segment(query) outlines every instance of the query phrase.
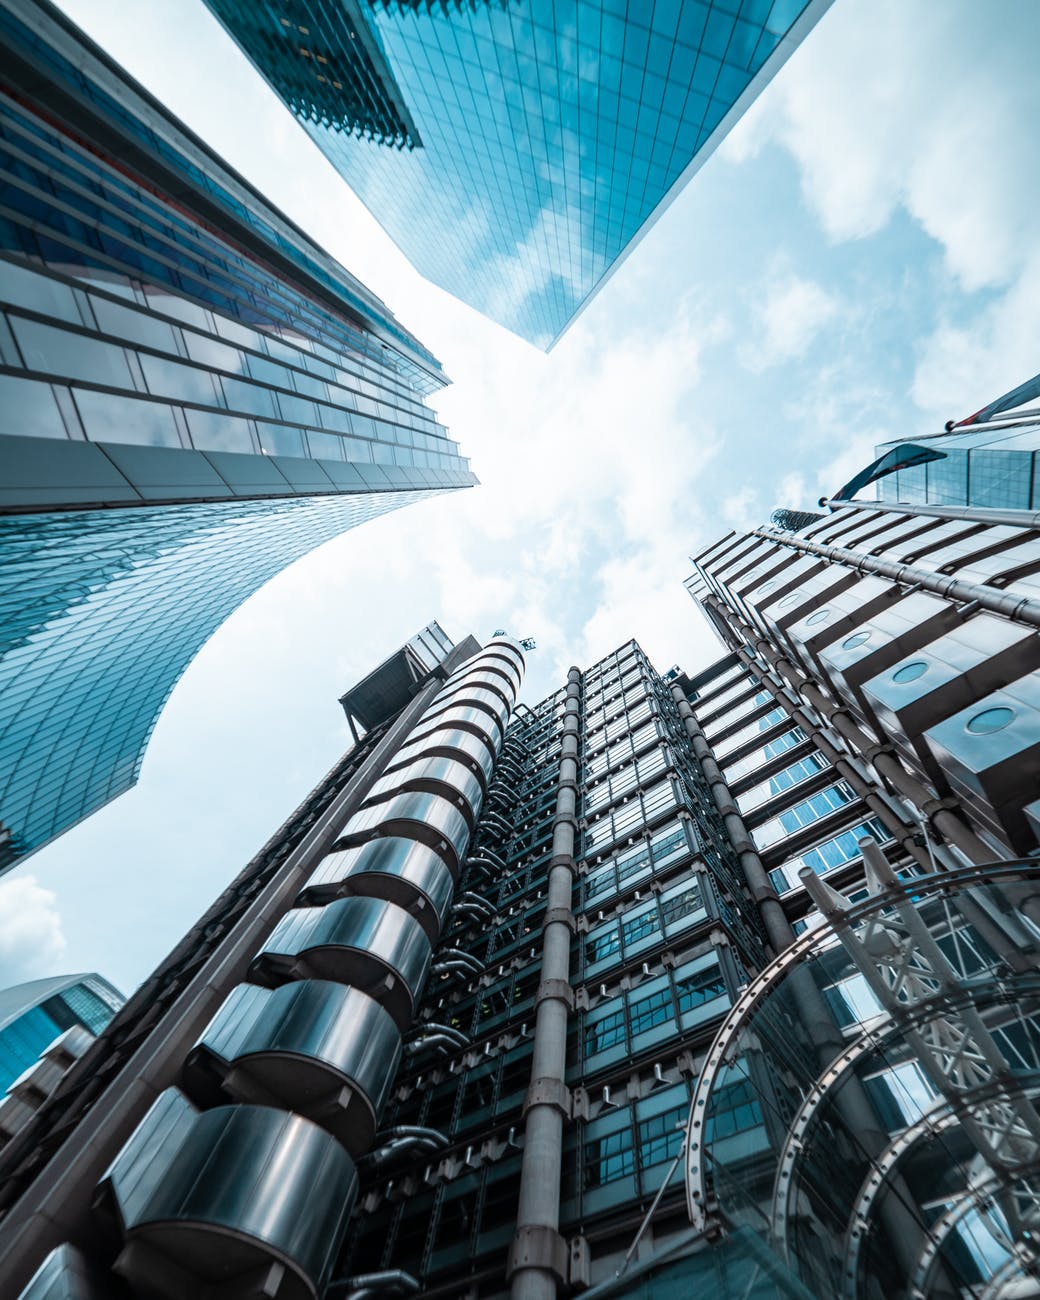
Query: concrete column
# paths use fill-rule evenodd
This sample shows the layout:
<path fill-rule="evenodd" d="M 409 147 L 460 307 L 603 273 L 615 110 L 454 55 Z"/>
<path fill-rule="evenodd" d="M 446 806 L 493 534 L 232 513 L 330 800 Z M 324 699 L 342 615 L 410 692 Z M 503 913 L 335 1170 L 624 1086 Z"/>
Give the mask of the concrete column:
<path fill-rule="evenodd" d="M 567 1275 L 567 1247 L 559 1233 L 559 1211 L 562 1165 L 563 1125 L 569 1114 L 569 1095 L 565 1082 L 568 1018 L 574 1002 L 570 982 L 570 946 L 575 927 L 572 898 L 575 858 L 581 678 L 578 668 L 569 669 L 563 725 L 562 748 L 544 929 L 541 981 L 538 992 L 531 1080 L 525 1101 L 525 1128 L 516 1231 L 507 1266 L 512 1300 L 554 1300 Z"/>

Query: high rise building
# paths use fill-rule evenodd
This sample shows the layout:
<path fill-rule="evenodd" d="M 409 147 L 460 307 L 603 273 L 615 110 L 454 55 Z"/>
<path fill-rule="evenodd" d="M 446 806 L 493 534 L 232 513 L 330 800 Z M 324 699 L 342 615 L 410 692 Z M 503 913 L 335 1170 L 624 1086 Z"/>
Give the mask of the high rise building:
<path fill-rule="evenodd" d="M 39 979 L 0 991 L 0 1093 L 6 1091 L 12 1082 L 33 1065 L 55 1039 L 70 1029 L 82 1028 L 95 1036 L 106 1027 L 126 999 L 110 984 L 97 974 L 82 974 Z"/>
<path fill-rule="evenodd" d="M 217 1279 L 247 1295 L 421 1294 L 428 1297 L 689 1296 L 867 1300 L 1028 1295 L 1037 1271 L 1040 889 L 1037 835 L 1037 534 L 1025 525 L 855 502 L 788 532 L 768 528 L 725 539 L 699 556 L 692 588 L 726 644 L 723 658 L 700 673 L 658 672 L 634 641 L 568 679 L 537 705 L 515 704 L 522 654 L 507 638 L 457 647 L 428 675 L 405 673 L 397 655 L 343 700 L 372 726 L 101 1037 L 93 1066 L 104 1086 L 73 1070 L 67 1097 L 40 1110 L 35 1130 L 0 1155 L 0 1270 L 35 1300 L 83 1276 L 104 1296 L 114 1270 L 139 1295 L 191 1296 Z"/>
<path fill-rule="evenodd" d="M 3 0 L 0 4 L 0 102 L 4 204 L 0 231 L 0 867 L 36 849 L 134 783 L 150 731 L 167 696 L 195 652 L 236 606 L 270 577 L 321 542 L 400 505 L 476 482 L 425 399 L 446 382 L 438 363 L 377 299 L 173 117 L 45 0 Z"/>
<path fill-rule="evenodd" d="M 528 0 L 465 0 L 461 3 L 416 3 L 411 0 L 354 0 L 333 6 L 315 0 L 206 0 L 210 8 L 407 257 L 424 276 L 541 348 L 557 339 L 648 225 L 711 153 L 827 7 L 828 0 L 680 0 L 636 6 L 588 0 L 557 7 Z"/>
<path fill-rule="evenodd" d="M 41 979 L 0 991 L 0 1147 L 20 1131 L 58 1086 L 70 1066 L 82 1056 L 126 1000 L 116 989 L 97 974 Z"/>

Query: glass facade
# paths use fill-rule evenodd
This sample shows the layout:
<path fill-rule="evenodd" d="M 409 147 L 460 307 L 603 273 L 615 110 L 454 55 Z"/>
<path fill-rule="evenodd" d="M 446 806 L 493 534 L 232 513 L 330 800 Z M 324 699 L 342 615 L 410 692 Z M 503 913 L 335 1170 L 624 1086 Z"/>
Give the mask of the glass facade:
<path fill-rule="evenodd" d="M 878 481 L 878 499 L 882 501 L 1004 509 L 1040 510 L 1040 423 L 1020 422 L 1017 426 L 992 428 L 982 425 L 921 440 L 920 445 L 941 453 L 943 457 L 889 475 Z M 893 444 L 883 444 L 876 449 L 877 456 L 884 454 Z"/>
<path fill-rule="evenodd" d="M 579 754 L 581 828 L 570 965 L 574 1002 L 567 1039 L 566 1080 L 578 1104 L 564 1139 L 560 1230 L 567 1238 L 584 1231 L 604 1239 L 607 1225 L 632 1215 L 659 1190 L 679 1152 L 697 1062 L 748 976 L 764 959 L 762 930 L 755 914 L 740 903 L 737 861 L 688 744 L 671 692 L 638 645 L 630 642 L 582 675 Z M 388 1267 L 403 1268 L 431 1289 L 499 1268 L 514 1233 L 525 1101 L 531 1078 L 561 746 L 565 693 L 561 690 L 530 709 L 520 705 L 510 726 L 499 769 L 462 884 L 495 913 L 457 912 L 445 943 L 475 959 L 483 973 L 446 971 L 430 983 L 418 1017 L 464 1038 L 465 1049 L 418 1049 L 404 1060 L 384 1124 L 435 1129 L 455 1148 L 470 1151 L 471 1167 L 446 1161 L 430 1179 L 405 1162 L 372 1182 L 371 1212 L 361 1216 L 344 1270 L 352 1274 Z M 680 1182 L 672 1176 L 664 1203 L 675 1206 Z M 404 1177 L 413 1191 L 401 1201 L 394 1191 Z"/>
<path fill-rule="evenodd" d="M 124 1001 L 119 992 L 97 975 L 76 975 L 35 981 L 0 991 L 0 1097 L 13 1081 L 33 1066 L 51 1043 L 69 1028 L 80 1025 L 96 1036 L 106 1027 Z"/>
<path fill-rule="evenodd" d="M 467 463 L 425 400 L 445 382 L 439 364 L 370 292 L 180 125 L 50 5 L 29 0 L 0 3 L 0 480 L 0 829 L 0 866 L 39 847 L 133 783 L 149 733 L 173 685 L 204 641 L 239 603 L 287 564 L 349 527 L 414 500 L 475 483 Z"/>
<path fill-rule="evenodd" d="M 526 0 L 507 3 L 413 4 L 403 0 L 370 0 L 335 6 L 313 0 L 207 0 L 210 7 L 420 273 L 541 348 L 554 342 L 670 193 L 703 160 L 826 5 L 808 0 L 670 0 L 642 5 L 586 0 L 561 8 Z M 388 110 L 374 116 L 368 104 L 344 102 L 361 85 Z M 354 67 L 362 44 L 372 63 L 363 83 Z"/>

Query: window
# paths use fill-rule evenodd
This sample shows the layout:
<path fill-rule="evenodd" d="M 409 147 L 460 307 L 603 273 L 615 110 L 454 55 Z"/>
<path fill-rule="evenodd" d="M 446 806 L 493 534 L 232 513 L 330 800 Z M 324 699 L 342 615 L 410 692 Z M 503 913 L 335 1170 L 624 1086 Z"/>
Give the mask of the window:
<path fill-rule="evenodd" d="M 649 995 L 631 1002 L 630 1009 L 630 1023 L 632 1036 L 637 1035 L 659 1024 L 672 1019 L 673 1013 L 671 991 L 666 987 L 657 990 Z"/>
<path fill-rule="evenodd" d="M 750 1081 L 745 1080 L 716 1090 L 712 1100 L 706 1128 L 706 1140 L 710 1142 L 751 1128 L 762 1123 L 761 1111 L 753 1091 Z"/>
<path fill-rule="evenodd" d="M 661 899 L 661 913 L 665 926 L 668 927 L 683 918 L 703 909 L 703 901 L 699 885 L 691 882 L 684 885 L 678 892 L 672 891 Z"/>
<path fill-rule="evenodd" d="M 633 1151 L 633 1141 L 631 1129 L 627 1128 L 589 1141 L 584 1144 L 583 1181 L 585 1189 L 601 1186 L 632 1173 L 634 1168 Z"/>
<path fill-rule="evenodd" d="M 585 1034 L 585 1053 L 587 1057 L 606 1050 L 625 1041 L 625 1021 L 623 1009 L 619 1009 L 593 1023 L 586 1023 Z"/>
<path fill-rule="evenodd" d="M 638 1126 L 641 1167 L 645 1169 L 674 1159 L 682 1144 L 688 1111 L 687 1107 L 679 1106 L 640 1122 Z"/>
<path fill-rule="evenodd" d="M 586 960 L 588 964 L 600 962 L 620 951 L 620 938 L 616 922 L 612 922 L 593 931 L 587 936 L 585 946 Z"/>
<path fill-rule="evenodd" d="M 688 1012 L 718 997 L 725 995 L 727 991 L 722 973 L 717 965 L 705 970 L 676 981 L 676 994 L 680 1013 Z"/>

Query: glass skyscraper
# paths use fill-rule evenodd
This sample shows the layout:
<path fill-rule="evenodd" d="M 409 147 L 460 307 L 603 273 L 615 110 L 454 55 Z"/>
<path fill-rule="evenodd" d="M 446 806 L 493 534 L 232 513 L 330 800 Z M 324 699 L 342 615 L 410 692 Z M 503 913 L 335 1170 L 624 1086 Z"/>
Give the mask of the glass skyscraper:
<path fill-rule="evenodd" d="M 765 528 L 728 536 L 698 555 L 690 587 L 725 644 L 721 658 L 700 672 L 658 671 L 634 640 L 566 678 L 537 704 L 518 702 L 525 655 L 500 633 L 482 649 L 467 639 L 433 667 L 401 649 L 342 699 L 367 730 L 134 997 L 37 1121 L 39 1142 L 0 1151 L 0 1271 L 27 1300 L 108 1296 L 116 1273 L 136 1296 L 188 1300 L 217 1283 L 258 1298 L 283 1278 L 285 1295 L 549 1300 L 572 1293 L 646 1300 L 977 1300 L 1035 1293 L 1040 1152 L 1040 860 L 1037 538 L 1033 530 L 973 513 L 850 502 L 787 531 Z"/>
<path fill-rule="evenodd" d="M 642 5 L 590 0 L 555 6 L 542 0 L 465 0 L 461 3 L 413 3 L 408 0 L 353 0 L 332 6 L 320 0 L 206 0 L 210 7 L 418 271 L 440 286 L 542 348 L 553 344 L 654 215 L 703 162 L 828 5 L 828 0 L 660 0 Z"/>
<path fill-rule="evenodd" d="M 439 364 L 378 299 L 190 133 L 52 6 L 35 0 L 2 0 L 0 15 L 0 559 L 0 867 L 32 851 L 134 783 L 156 715 L 198 648 L 243 599 L 279 570 L 321 542 L 400 505 L 476 481 L 425 399 L 446 382 Z"/>
<path fill-rule="evenodd" d="M 4 1093 L 15 1079 L 32 1066 L 55 1039 L 71 1028 L 81 1027 L 95 1036 L 106 1027 L 125 1000 L 113 986 L 95 973 L 39 979 L 0 991 L 0 1096 Z"/>
<path fill-rule="evenodd" d="M 1035 415 L 1016 418 L 1013 413 L 1006 417 L 915 440 L 915 444 L 936 454 L 934 459 L 902 469 L 879 480 L 878 494 L 881 501 L 1040 511 L 1040 424 Z M 896 443 L 880 444 L 875 453 L 881 457 Z"/>

